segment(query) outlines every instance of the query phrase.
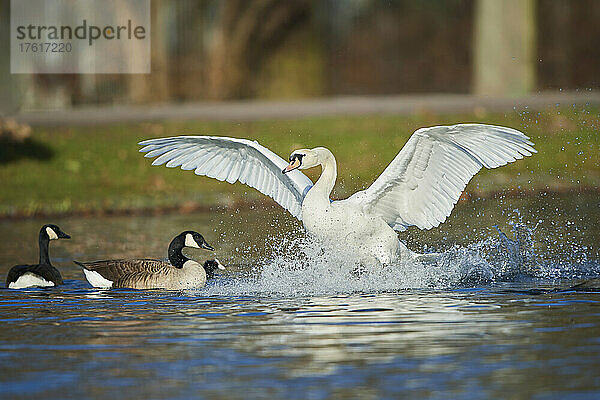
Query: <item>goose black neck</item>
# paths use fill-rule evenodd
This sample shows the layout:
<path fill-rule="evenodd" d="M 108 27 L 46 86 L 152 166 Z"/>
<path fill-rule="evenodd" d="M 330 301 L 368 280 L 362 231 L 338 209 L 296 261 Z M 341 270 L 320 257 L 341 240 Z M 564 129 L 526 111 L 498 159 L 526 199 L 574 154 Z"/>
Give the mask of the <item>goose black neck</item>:
<path fill-rule="evenodd" d="M 171 264 L 172 265 L 178 268 L 183 268 L 183 264 L 189 259 L 182 253 L 183 246 L 177 241 L 172 241 L 169 246 L 168 253 L 168 257 Z"/>
<path fill-rule="evenodd" d="M 49 257 L 49 251 L 48 253 L 49 243 L 50 239 L 49 239 L 47 234 L 45 230 L 43 229 L 42 229 L 39 234 L 39 264 L 46 264 L 51 265 Z"/>

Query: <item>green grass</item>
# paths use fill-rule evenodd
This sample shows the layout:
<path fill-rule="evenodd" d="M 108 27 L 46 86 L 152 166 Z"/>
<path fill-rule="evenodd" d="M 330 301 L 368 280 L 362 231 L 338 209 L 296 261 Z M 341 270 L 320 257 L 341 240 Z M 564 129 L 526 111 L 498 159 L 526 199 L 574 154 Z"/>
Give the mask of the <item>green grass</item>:
<path fill-rule="evenodd" d="M 597 110 L 573 109 L 566 110 L 553 109 L 539 113 L 535 112 L 479 115 L 472 114 L 441 116 L 424 113 L 412 116 L 379 116 L 339 117 L 233 123 L 221 122 L 167 122 L 159 124 L 137 124 L 68 128 L 35 128 L 32 137 L 33 145 L 14 148 L 4 145 L 0 150 L 0 215 L 30 215 L 40 213 L 80 212 L 102 210 L 144 209 L 172 206 L 199 205 L 210 206 L 263 200 L 263 196 L 241 184 L 231 185 L 195 175 L 191 172 L 150 166 L 150 161 L 138 153 L 138 141 L 147 138 L 188 134 L 210 134 L 255 139 L 286 159 L 294 148 L 324 146 L 332 150 L 337 159 L 339 178 L 332 197 L 342 198 L 370 184 L 396 155 L 413 131 L 419 127 L 464 122 L 481 122 L 510 126 L 521 130 L 533 139 L 539 154 L 498 169 L 481 171 L 467 187 L 467 192 L 478 197 L 510 190 L 528 191 L 597 189 L 600 185 L 599 119 Z M 313 180 L 317 178 L 319 171 L 315 169 L 308 173 Z"/>

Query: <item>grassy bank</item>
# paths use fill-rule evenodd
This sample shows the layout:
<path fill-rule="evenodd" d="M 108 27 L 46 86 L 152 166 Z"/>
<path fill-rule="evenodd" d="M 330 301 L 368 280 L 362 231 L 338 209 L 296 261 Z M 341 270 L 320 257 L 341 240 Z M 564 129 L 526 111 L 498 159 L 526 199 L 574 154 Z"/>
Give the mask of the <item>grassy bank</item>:
<path fill-rule="evenodd" d="M 166 122 L 162 124 L 134 124 L 93 127 L 34 129 L 31 140 L 25 144 L 2 144 L 0 151 L 0 216 L 108 210 L 133 210 L 172 207 L 188 208 L 261 201 L 263 196 L 241 184 L 231 185 L 175 169 L 150 166 L 150 161 L 138 153 L 138 141 L 147 138 L 185 134 L 206 134 L 249 138 L 257 140 L 285 158 L 296 148 L 322 145 L 331 149 L 337 157 L 339 177 L 333 196 L 342 198 L 371 183 L 394 157 L 414 130 L 423 126 L 464 122 L 482 122 L 510 126 L 521 130 L 532 138 L 539 152 L 534 156 L 495 170 L 480 172 L 468 186 L 467 191 L 471 196 L 487 196 L 494 193 L 512 191 L 533 191 L 597 190 L 600 185 L 600 140 L 597 132 L 600 127 L 598 110 L 552 109 L 544 112 L 502 114 L 439 116 L 424 113 L 413 116 L 394 116 L 340 117 L 234 123 L 222 122 Z M 308 172 L 314 180 L 319 171 Z"/>

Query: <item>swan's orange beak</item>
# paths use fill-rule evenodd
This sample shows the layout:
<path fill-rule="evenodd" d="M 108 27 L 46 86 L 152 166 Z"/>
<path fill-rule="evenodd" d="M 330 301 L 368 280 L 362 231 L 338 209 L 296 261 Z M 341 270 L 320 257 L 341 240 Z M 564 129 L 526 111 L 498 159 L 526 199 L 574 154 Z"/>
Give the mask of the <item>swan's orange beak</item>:
<path fill-rule="evenodd" d="M 281 171 L 284 173 L 286 173 L 296 169 L 300 167 L 301 166 L 301 162 L 299 158 L 294 158 L 286 168 Z"/>

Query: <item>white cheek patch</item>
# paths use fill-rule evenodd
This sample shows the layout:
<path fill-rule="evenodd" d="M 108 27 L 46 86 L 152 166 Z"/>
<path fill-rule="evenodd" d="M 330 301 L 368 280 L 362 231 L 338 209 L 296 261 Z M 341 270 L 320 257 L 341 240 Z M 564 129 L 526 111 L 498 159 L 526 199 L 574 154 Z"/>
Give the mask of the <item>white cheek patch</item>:
<path fill-rule="evenodd" d="M 100 288 L 112 288 L 113 282 L 105 278 L 97 272 L 88 270 L 83 267 L 83 271 L 87 280 L 93 287 Z"/>
<path fill-rule="evenodd" d="M 56 233 L 52 228 L 48 227 L 46 227 L 46 232 L 50 240 L 54 240 L 58 239 L 58 235 Z"/>
<path fill-rule="evenodd" d="M 215 258 L 215 261 L 217 264 L 218 269 L 225 270 L 226 268 L 219 260 Z"/>
<path fill-rule="evenodd" d="M 196 241 L 194 239 L 192 235 L 188 233 L 185 238 L 185 246 L 188 247 L 196 248 L 200 248 L 200 247 Z"/>

